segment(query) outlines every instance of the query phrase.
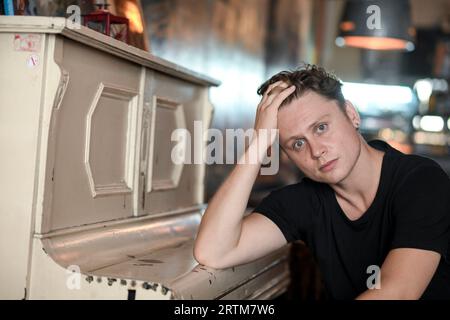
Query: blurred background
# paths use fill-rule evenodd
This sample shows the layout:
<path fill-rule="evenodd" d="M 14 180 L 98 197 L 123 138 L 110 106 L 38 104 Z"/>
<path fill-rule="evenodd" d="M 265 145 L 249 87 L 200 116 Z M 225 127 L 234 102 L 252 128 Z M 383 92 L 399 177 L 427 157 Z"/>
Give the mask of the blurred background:
<path fill-rule="evenodd" d="M 255 92 L 260 84 L 272 75 L 282 70 L 294 69 L 303 62 L 318 64 L 335 73 L 344 82 L 343 95 L 355 104 L 362 118 L 361 132 L 366 139 L 383 139 L 404 153 L 416 153 L 435 159 L 450 175 L 450 100 L 448 82 L 450 75 L 450 0 L 372 0 L 135 0 L 110 0 L 106 3 L 102 0 L 6 0 L 0 2 L 2 14 L 57 16 L 70 17 L 67 8 L 71 5 L 77 5 L 85 17 L 93 17 L 102 10 L 115 16 L 128 18 L 128 33 L 125 38 L 117 30 L 115 37 L 155 55 L 222 81 L 219 87 L 211 89 L 210 97 L 215 109 L 211 127 L 221 129 L 252 128 L 259 98 Z M 292 258 L 293 282 L 287 298 L 324 299 L 320 277 L 312 259 L 302 243 L 293 245 Z M 249 203 L 249 210 L 273 189 L 299 180 L 303 176 L 281 153 L 280 173 L 275 176 L 260 176 L 255 184 Z M 207 165 L 206 201 L 211 198 L 234 165 Z M 102 26 L 91 19 L 89 26 L 103 33 Z M 381 18 L 382 28 L 377 28 L 377 18 Z M 377 14 L 377 8 L 368 8 L 374 4 L 381 9 Z"/>

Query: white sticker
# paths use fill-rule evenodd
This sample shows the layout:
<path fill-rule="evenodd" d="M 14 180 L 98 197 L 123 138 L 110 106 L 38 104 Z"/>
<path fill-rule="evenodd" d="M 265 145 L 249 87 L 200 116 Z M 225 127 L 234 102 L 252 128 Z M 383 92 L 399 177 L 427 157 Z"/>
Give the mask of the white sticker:
<path fill-rule="evenodd" d="M 39 59 L 38 55 L 34 54 L 31 54 L 27 60 L 27 66 L 30 68 L 35 68 L 39 63 Z"/>

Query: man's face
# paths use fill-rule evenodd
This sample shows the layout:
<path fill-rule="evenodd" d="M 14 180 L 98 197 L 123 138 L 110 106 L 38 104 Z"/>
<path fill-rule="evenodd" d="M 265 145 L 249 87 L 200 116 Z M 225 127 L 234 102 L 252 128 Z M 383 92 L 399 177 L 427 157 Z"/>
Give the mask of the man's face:
<path fill-rule="evenodd" d="M 329 100 L 311 91 L 299 98 L 280 108 L 278 114 L 278 124 L 280 139 L 280 144 L 289 157 L 306 176 L 316 181 L 331 184 L 335 184 L 345 179 L 349 174 L 356 163 L 360 153 L 360 136 L 355 128 L 359 122 L 359 117 L 356 111 L 349 102 L 346 106 L 346 114 L 340 110 L 336 101 Z M 334 160 L 329 166 L 322 167 L 327 163 Z"/>

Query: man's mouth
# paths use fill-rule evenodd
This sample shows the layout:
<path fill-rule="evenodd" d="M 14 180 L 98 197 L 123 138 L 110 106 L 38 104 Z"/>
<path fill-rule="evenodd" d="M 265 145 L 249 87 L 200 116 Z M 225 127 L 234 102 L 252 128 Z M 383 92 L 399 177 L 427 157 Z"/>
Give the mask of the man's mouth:
<path fill-rule="evenodd" d="M 333 159 L 335 160 L 332 160 L 328 162 L 321 166 L 320 167 L 320 171 L 324 171 L 324 172 L 332 170 L 334 168 L 336 163 L 338 159 Z"/>

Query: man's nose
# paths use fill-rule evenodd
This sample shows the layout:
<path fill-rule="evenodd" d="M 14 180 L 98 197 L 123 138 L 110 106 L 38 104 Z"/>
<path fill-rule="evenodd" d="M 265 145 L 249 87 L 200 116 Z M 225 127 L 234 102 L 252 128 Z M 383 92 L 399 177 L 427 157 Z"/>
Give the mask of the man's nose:
<path fill-rule="evenodd" d="M 326 148 L 323 144 L 318 141 L 310 141 L 310 146 L 311 154 L 313 158 L 319 158 L 325 154 L 326 152 Z"/>

